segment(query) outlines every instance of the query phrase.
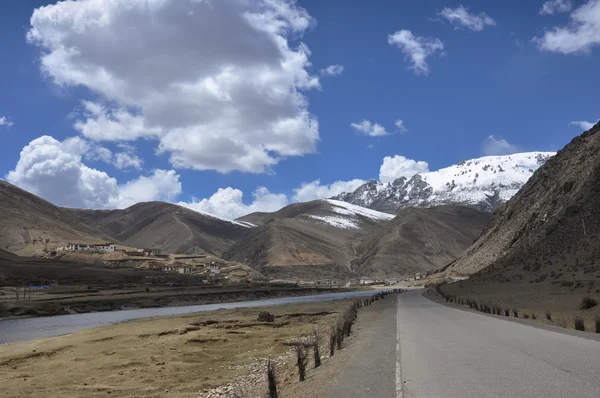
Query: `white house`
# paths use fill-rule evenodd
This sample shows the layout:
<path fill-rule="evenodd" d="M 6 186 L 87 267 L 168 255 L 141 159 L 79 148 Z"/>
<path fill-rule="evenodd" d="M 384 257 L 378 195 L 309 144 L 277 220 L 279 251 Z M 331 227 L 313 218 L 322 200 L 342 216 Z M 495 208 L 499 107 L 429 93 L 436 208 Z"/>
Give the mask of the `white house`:
<path fill-rule="evenodd" d="M 94 252 L 115 252 L 115 246 L 113 243 L 93 244 L 87 244 L 68 243 L 60 249 L 67 251 Z"/>

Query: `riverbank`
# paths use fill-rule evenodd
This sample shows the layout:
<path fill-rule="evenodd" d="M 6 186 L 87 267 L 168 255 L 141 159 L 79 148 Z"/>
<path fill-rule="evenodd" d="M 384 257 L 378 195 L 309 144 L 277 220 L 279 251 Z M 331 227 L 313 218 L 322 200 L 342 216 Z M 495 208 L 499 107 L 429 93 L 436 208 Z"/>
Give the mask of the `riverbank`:
<path fill-rule="evenodd" d="M 348 307 L 348 299 L 257 308 L 243 308 L 141 320 L 130 323 L 85 330 L 68 335 L 22 343 L 0 345 L 0 379 L 4 380 L 3 391 L 7 396 L 49 396 L 72 397 L 106 396 L 119 397 L 191 397 L 206 396 L 209 390 L 229 384 L 242 377 L 261 385 L 265 376 L 262 361 L 268 357 L 276 358 L 288 352 L 292 340 L 311 333 L 315 327 L 326 328 Z M 275 315 L 275 322 L 257 322 L 258 313 L 266 310 Z M 288 372 L 281 373 L 282 382 L 294 377 L 293 367 Z"/>
<path fill-rule="evenodd" d="M 247 284 L 239 286 L 209 287 L 167 287 L 145 291 L 141 289 L 119 289 L 90 291 L 83 288 L 67 290 L 59 294 L 49 293 L 42 297 L 38 296 L 31 300 L 9 301 L 0 302 L 0 319 L 15 319 L 84 313 L 113 311 L 146 308 L 158 308 L 221 303 L 312 295 L 339 292 L 345 292 L 365 289 L 357 289 L 322 287 L 305 287 Z"/>

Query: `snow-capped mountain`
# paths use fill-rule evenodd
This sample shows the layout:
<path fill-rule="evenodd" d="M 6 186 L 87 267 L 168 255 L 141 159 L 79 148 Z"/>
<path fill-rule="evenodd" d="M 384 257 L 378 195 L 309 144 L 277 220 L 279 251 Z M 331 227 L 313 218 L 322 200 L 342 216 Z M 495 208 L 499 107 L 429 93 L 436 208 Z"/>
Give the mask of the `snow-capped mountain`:
<path fill-rule="evenodd" d="M 344 193 L 332 198 L 338 200 L 384 212 L 394 212 L 406 207 L 426 207 L 453 204 L 473 206 L 485 211 L 491 211 L 517 193 L 539 167 L 555 154 L 554 152 L 530 152 L 503 156 L 489 156 L 463 161 L 458 164 L 432 172 L 416 174 L 410 178 L 402 177 L 390 183 L 385 183 L 374 180 L 368 181 L 353 192 Z"/>

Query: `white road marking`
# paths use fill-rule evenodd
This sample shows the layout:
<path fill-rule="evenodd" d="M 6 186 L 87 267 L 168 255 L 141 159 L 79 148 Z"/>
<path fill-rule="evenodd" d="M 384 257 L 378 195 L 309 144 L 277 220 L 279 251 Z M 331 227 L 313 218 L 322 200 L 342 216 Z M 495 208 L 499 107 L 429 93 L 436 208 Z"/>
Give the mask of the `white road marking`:
<path fill-rule="evenodd" d="M 397 326 L 396 356 L 396 398 L 403 398 L 403 387 L 402 376 L 401 363 L 400 340 L 400 314 L 399 316 L 400 308 L 400 301 L 397 295 L 397 322 L 396 320 Z"/>

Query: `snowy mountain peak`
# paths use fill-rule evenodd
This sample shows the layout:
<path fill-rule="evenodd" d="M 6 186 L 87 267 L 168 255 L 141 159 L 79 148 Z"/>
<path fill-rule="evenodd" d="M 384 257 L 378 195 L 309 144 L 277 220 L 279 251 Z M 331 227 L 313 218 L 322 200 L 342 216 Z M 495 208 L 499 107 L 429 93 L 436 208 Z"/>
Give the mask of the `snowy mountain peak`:
<path fill-rule="evenodd" d="M 379 182 L 372 180 L 364 184 L 353 192 L 341 194 L 333 198 L 353 204 L 385 212 L 395 212 L 404 207 L 426 207 L 449 204 L 457 204 L 473 206 L 486 211 L 491 211 L 500 204 L 511 198 L 527 181 L 539 167 L 555 154 L 554 152 L 530 152 L 501 156 L 489 156 L 464 161 L 437 171 L 417 174 L 409 178 L 401 177 L 390 183 Z"/>

